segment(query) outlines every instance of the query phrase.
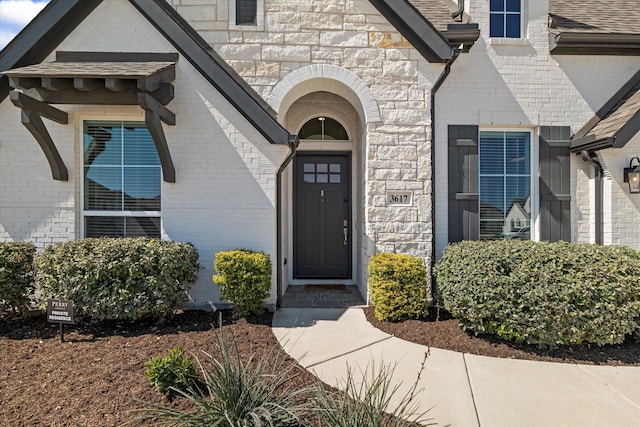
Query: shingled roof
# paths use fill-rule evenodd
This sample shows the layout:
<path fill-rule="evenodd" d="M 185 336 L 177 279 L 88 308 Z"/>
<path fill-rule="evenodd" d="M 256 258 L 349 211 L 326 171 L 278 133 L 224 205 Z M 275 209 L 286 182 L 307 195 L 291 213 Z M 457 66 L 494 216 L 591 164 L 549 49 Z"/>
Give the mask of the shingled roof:
<path fill-rule="evenodd" d="M 552 54 L 607 54 L 640 55 L 640 9 L 636 3 L 625 0 L 581 0 L 577 2 L 573 0 L 550 0 L 549 5 L 550 29 L 550 45 Z"/>
<path fill-rule="evenodd" d="M 622 147 L 640 131 L 640 70 L 596 113 L 596 115 L 574 136 L 571 146 L 572 151 L 597 150 L 611 147 L 616 148 Z"/>
<path fill-rule="evenodd" d="M 627 34 L 640 34 L 640 5 L 636 2 L 630 2 L 626 0 L 581 0 L 577 2 L 573 0 L 550 0 L 549 13 L 555 25 L 551 25 L 559 32 L 581 32 Z"/>
<path fill-rule="evenodd" d="M 439 33 L 446 40 L 453 46 L 460 49 L 464 52 L 468 51 L 479 37 L 480 31 L 477 24 L 469 24 L 469 16 L 464 13 L 460 21 L 455 20 L 451 15 L 458 9 L 457 4 L 450 0 L 407 0 L 419 14 L 423 16 Z"/>
<path fill-rule="evenodd" d="M 408 0 L 425 18 L 429 20 L 438 31 L 447 31 L 447 24 L 455 24 L 456 22 L 451 16 L 453 11 L 452 4 L 448 5 L 449 2 L 442 0 Z"/>

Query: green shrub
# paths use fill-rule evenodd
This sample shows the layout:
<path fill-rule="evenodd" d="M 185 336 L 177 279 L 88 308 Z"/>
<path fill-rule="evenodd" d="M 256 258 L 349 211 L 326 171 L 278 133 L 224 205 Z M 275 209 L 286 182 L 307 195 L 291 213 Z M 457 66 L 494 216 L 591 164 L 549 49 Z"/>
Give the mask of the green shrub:
<path fill-rule="evenodd" d="M 218 285 L 222 298 L 233 304 L 243 316 L 253 313 L 259 314 L 262 310 L 264 302 L 270 296 L 272 268 L 269 255 L 264 253 L 241 249 L 220 252 L 215 255 L 214 267 L 217 274 L 213 276 L 213 281 Z"/>
<path fill-rule="evenodd" d="M 410 318 L 419 318 L 425 314 L 428 306 L 428 297 L 426 285 L 427 271 L 421 259 L 409 255 L 386 253 L 381 253 L 371 257 L 369 265 L 369 282 L 372 301 L 376 318 L 383 321 L 398 321 Z"/>
<path fill-rule="evenodd" d="M 19 243 L 0 243 L 0 311 L 10 309 L 13 311 L 21 311 L 28 308 L 29 299 L 33 290 L 33 262 L 36 251 L 35 246 L 30 243 Z"/>
<path fill-rule="evenodd" d="M 494 334 L 504 339 L 550 347 L 587 343 L 600 345 L 620 343 L 637 329 L 640 310 L 640 253 L 624 247 L 591 245 L 560 242 L 555 243 L 505 240 L 486 242 L 464 242 L 448 246 L 435 269 L 438 288 L 446 308 L 460 321 L 463 328 L 479 333 Z"/>
<path fill-rule="evenodd" d="M 201 386 L 195 385 L 177 393 L 188 401 L 194 409 L 188 411 L 150 404 L 140 410 L 144 414 L 139 421 L 153 421 L 154 425 L 173 426 L 297 426 L 304 425 L 304 416 L 309 409 L 304 398 L 311 390 L 307 388 L 296 387 L 297 364 L 279 355 L 281 348 L 247 354 L 241 354 L 235 336 L 228 340 L 220 332 L 216 339 L 217 355 L 206 353 L 199 362 L 202 375 Z"/>
<path fill-rule="evenodd" d="M 72 299 L 77 315 L 89 315 L 95 320 L 115 319 L 122 320 L 134 320 L 147 316 L 161 319 L 171 314 L 187 300 L 186 292 L 197 279 L 198 265 L 198 252 L 191 244 L 143 238 L 90 238 L 82 240 L 59 243 L 48 246 L 36 261 L 36 283 L 39 294 L 39 304 L 43 309 L 49 299 Z"/>
<path fill-rule="evenodd" d="M 195 379 L 196 381 L 196 365 L 193 359 L 185 355 L 184 349 L 180 347 L 172 347 L 166 356 L 159 356 L 153 357 L 145 363 L 146 370 L 145 374 L 151 385 L 164 394 L 172 390 L 181 391 L 185 391 L 192 387 Z"/>

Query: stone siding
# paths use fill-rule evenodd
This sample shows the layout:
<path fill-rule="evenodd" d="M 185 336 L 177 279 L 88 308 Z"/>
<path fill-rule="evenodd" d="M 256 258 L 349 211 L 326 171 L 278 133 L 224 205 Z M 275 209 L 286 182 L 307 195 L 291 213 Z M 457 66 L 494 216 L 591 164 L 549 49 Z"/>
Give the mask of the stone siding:
<path fill-rule="evenodd" d="M 387 251 L 409 253 L 420 256 L 429 262 L 432 242 L 430 179 L 430 89 L 444 67 L 439 64 L 428 64 L 367 0 L 264 1 L 264 28 L 237 30 L 229 27 L 228 0 L 213 1 L 204 8 L 199 1 L 173 0 L 172 4 L 234 69 L 264 98 L 280 105 L 281 97 L 273 97 L 273 91 L 289 74 L 313 65 L 332 66 L 345 71 L 340 75 L 322 76 L 327 82 L 327 91 L 332 91 L 331 81 L 336 80 L 356 90 L 355 84 L 364 84 L 373 96 L 373 100 L 355 96 L 351 98 L 355 109 L 362 112 L 361 120 L 366 131 L 359 142 L 367 170 L 360 179 L 364 181 L 364 219 L 366 227 L 361 238 L 366 251 Z M 409 189 L 414 192 L 414 204 L 409 207 L 387 207 L 385 197 L 387 190 Z M 284 95 L 297 88 L 293 85 L 278 88 Z M 380 112 L 373 120 L 365 113 L 366 109 Z M 280 114 L 285 114 L 286 110 L 277 109 Z M 373 241 L 373 248 L 365 242 Z"/>

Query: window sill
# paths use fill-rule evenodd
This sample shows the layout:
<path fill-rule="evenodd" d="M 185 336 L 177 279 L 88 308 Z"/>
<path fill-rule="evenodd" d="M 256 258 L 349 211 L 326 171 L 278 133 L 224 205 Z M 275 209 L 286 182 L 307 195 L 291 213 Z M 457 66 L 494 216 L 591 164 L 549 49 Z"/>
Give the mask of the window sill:
<path fill-rule="evenodd" d="M 229 23 L 229 30 L 234 31 L 264 31 L 264 25 L 259 23 L 260 24 L 256 24 L 250 25 L 252 24 L 244 25 L 237 25 L 233 23 Z"/>
<path fill-rule="evenodd" d="M 495 37 L 490 37 L 489 40 L 489 45 L 496 46 L 527 46 L 529 41 L 525 38 L 517 38 Z"/>

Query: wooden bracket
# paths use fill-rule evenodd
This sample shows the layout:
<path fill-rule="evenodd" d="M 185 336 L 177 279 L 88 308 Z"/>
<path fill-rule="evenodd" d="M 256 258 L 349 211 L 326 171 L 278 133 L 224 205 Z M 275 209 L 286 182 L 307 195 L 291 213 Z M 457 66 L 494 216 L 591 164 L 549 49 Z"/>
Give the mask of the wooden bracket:
<path fill-rule="evenodd" d="M 146 93 L 138 93 L 138 103 L 145 111 L 145 124 L 151 135 L 157 150 L 160 160 L 162 166 L 163 180 L 170 183 L 175 183 L 175 170 L 170 153 L 162 125 L 161 120 L 170 125 L 176 125 L 175 114 L 168 109 L 150 95 Z"/>
<path fill-rule="evenodd" d="M 20 92 L 10 91 L 10 99 L 13 104 L 22 110 L 21 119 L 22 123 L 26 128 L 34 137 L 39 144 L 47 159 L 51 169 L 53 178 L 62 181 L 68 181 L 68 171 L 53 141 L 42 120 L 43 117 L 61 124 L 68 124 L 68 114 L 65 112 L 28 96 Z"/>

